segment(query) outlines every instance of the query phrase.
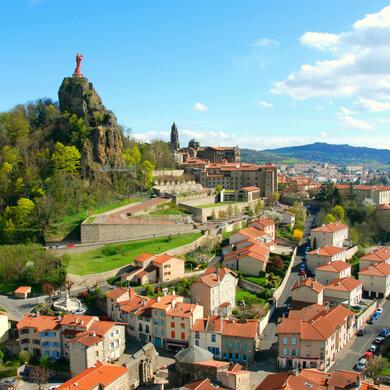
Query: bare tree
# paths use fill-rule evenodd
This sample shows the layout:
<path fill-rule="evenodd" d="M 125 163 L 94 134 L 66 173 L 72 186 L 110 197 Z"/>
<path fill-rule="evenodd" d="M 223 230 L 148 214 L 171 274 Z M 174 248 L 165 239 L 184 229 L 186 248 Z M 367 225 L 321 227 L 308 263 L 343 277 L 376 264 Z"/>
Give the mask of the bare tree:
<path fill-rule="evenodd" d="M 368 360 L 364 373 L 365 375 L 373 380 L 375 385 L 379 385 L 380 384 L 379 380 L 379 376 L 380 372 L 386 368 L 388 364 L 384 358 L 375 356 Z"/>
<path fill-rule="evenodd" d="M 68 293 L 68 295 L 70 295 L 70 291 L 72 287 L 74 284 L 74 282 L 69 279 L 67 279 L 64 284 L 65 287 Z"/>
<path fill-rule="evenodd" d="M 47 282 L 46 282 L 42 284 L 42 291 L 48 295 L 49 297 L 50 302 L 52 302 L 52 296 L 54 292 L 54 287 L 51 283 Z"/>
<path fill-rule="evenodd" d="M 45 365 L 42 365 L 34 367 L 33 368 L 30 372 L 30 378 L 37 386 L 38 390 L 43 390 L 45 386 L 44 385 L 48 383 L 49 378 L 53 376 L 53 372 L 50 368 Z"/>

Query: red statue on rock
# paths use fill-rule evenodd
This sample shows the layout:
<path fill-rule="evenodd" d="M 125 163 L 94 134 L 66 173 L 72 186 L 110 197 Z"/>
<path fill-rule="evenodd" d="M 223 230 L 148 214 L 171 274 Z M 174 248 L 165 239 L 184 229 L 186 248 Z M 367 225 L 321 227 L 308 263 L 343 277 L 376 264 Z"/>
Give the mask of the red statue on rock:
<path fill-rule="evenodd" d="M 80 68 L 81 68 L 81 62 L 82 62 L 84 57 L 83 56 L 81 53 L 77 53 L 76 58 L 76 63 L 77 65 L 75 70 L 73 74 L 73 77 L 83 77 L 83 73 L 82 75 Z"/>

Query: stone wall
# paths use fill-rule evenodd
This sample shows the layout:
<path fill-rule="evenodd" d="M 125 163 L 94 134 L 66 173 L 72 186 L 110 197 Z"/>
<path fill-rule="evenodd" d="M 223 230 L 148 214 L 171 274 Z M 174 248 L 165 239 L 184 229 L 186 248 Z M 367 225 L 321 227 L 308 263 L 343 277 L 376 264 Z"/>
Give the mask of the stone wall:
<path fill-rule="evenodd" d="M 81 224 L 81 243 L 95 243 L 114 242 L 119 241 L 145 239 L 160 236 L 175 235 L 193 232 L 194 229 L 192 224 L 180 223 L 166 224 L 151 220 L 150 223 L 136 224 L 99 224 L 95 223 L 91 224 Z"/>
<path fill-rule="evenodd" d="M 184 174 L 184 170 L 171 170 L 168 169 L 164 170 L 156 170 L 153 172 L 153 176 L 155 177 L 164 176 L 173 176 L 178 177 L 183 175 Z"/>
<path fill-rule="evenodd" d="M 280 296 L 281 296 L 289 278 L 295 259 L 297 248 L 294 248 L 291 258 L 291 260 L 288 269 L 287 269 L 283 280 L 279 287 L 274 291 L 273 296 L 275 300 L 276 304 L 276 307 L 281 307 L 278 305 L 282 304 L 279 302 Z"/>

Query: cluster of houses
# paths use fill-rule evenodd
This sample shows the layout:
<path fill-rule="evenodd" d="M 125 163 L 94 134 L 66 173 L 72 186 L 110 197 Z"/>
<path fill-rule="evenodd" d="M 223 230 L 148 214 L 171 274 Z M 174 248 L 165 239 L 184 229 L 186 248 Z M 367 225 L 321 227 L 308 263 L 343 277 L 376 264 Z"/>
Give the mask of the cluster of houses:
<path fill-rule="evenodd" d="M 229 237 L 229 245 L 222 249 L 223 255 L 223 265 L 231 269 L 239 271 L 244 274 L 248 275 L 259 276 L 259 272 L 264 272 L 269 259 L 270 251 L 275 247 L 275 224 L 273 220 L 268 218 L 261 218 L 252 222 L 245 228 L 240 230 Z"/>
<path fill-rule="evenodd" d="M 198 346 L 211 352 L 215 358 L 239 362 L 252 362 L 259 343 L 259 320 L 239 321 L 229 318 L 235 305 L 237 278 L 236 274 L 228 268 L 219 268 L 211 267 L 191 285 L 191 301 L 174 293 L 152 298 L 137 295 L 132 288 L 119 287 L 108 292 L 106 296 L 107 302 L 107 314 L 115 321 L 126 324 L 128 334 L 144 343 L 151 342 L 157 347 L 175 351 L 192 346 Z"/>
<path fill-rule="evenodd" d="M 374 298 L 383 298 L 389 294 L 390 282 L 390 247 L 379 247 L 360 258 L 360 270 L 358 274 L 358 280 L 351 275 L 351 265 L 347 261 L 355 251 L 343 246 L 348 240 L 348 226 L 338 222 L 321 226 L 311 230 L 311 244 L 314 249 L 307 253 L 306 267 L 315 278 L 309 277 L 303 277 L 292 286 L 291 292 L 292 308 L 287 317 L 282 318 L 277 327 L 279 349 L 278 364 L 283 367 L 289 367 L 302 369 L 309 368 L 325 370 L 335 361 L 337 354 L 349 341 L 361 324 L 356 322 L 355 313 L 349 308 L 360 304 L 364 295 Z"/>
<path fill-rule="evenodd" d="M 112 362 L 116 360 L 123 354 L 125 347 L 125 324 L 111 321 L 101 321 L 98 317 L 92 316 L 67 314 L 64 316 L 45 315 L 35 314 L 27 314 L 17 324 L 17 329 L 19 333 L 20 350 L 27 351 L 34 357 L 46 357 L 55 360 L 62 358 L 69 360 L 71 374 L 75 375 L 88 368 L 93 366 L 99 361 L 108 362 Z"/>

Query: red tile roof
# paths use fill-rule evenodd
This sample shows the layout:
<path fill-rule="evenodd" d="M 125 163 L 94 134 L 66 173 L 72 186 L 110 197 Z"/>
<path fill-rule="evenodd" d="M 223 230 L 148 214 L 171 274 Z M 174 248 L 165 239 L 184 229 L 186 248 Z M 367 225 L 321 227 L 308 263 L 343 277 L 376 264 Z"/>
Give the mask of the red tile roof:
<path fill-rule="evenodd" d="M 312 232 L 317 232 L 332 233 L 348 228 L 348 226 L 344 224 L 339 222 L 334 222 L 336 223 L 332 223 L 328 224 L 312 229 Z"/>
<path fill-rule="evenodd" d="M 84 315 L 66 314 L 62 319 L 61 321 L 61 325 L 65 325 L 73 326 L 82 327 L 86 328 L 89 325 L 94 321 L 98 320 L 98 317 L 96 317 Z"/>
<path fill-rule="evenodd" d="M 321 293 L 319 292 L 323 291 L 324 287 L 322 284 L 316 281 L 311 278 L 307 278 L 299 280 L 292 286 L 291 290 L 295 290 L 295 289 L 303 287 L 307 287 L 318 293 Z"/>
<path fill-rule="evenodd" d="M 128 295 L 129 293 L 129 289 L 127 288 L 122 287 L 118 287 L 111 290 L 106 293 L 106 297 L 111 299 L 114 300 L 115 300 L 121 297 L 126 294 Z"/>
<path fill-rule="evenodd" d="M 14 292 L 14 293 L 27 294 L 31 292 L 31 286 L 21 286 L 17 288 Z"/>
<path fill-rule="evenodd" d="M 377 262 L 379 263 L 381 262 L 385 262 L 390 259 L 390 247 L 386 246 L 387 247 L 381 247 L 377 248 L 361 257 L 361 260 Z"/>
<path fill-rule="evenodd" d="M 252 224 L 256 223 L 261 225 L 265 227 L 266 226 L 271 226 L 275 225 L 275 224 L 274 220 L 267 218 L 260 218 L 252 222 Z"/>
<path fill-rule="evenodd" d="M 223 320 L 222 335 L 224 336 L 228 336 L 254 339 L 258 335 L 259 321 L 257 320 L 246 320 L 246 322 L 242 322 L 235 320 Z"/>
<path fill-rule="evenodd" d="M 138 261 L 139 262 L 144 262 L 154 256 L 155 255 L 153 255 L 149 253 L 143 253 L 134 258 L 134 260 Z"/>
<path fill-rule="evenodd" d="M 168 316 L 177 317 L 189 318 L 191 317 L 193 312 L 199 305 L 195 304 L 181 302 L 177 302 L 173 308 L 167 311 L 166 315 Z"/>
<path fill-rule="evenodd" d="M 159 265 L 163 264 L 168 261 L 172 259 L 173 259 L 173 257 L 169 255 L 165 254 L 162 254 L 153 259 L 153 264 L 158 266 Z"/>
<path fill-rule="evenodd" d="M 205 272 L 197 281 L 197 282 L 201 282 L 205 284 L 210 287 L 213 287 L 218 284 L 224 279 L 225 275 L 231 274 L 236 278 L 236 274 L 231 270 L 225 267 L 219 268 L 213 266 L 208 268 L 207 268 Z"/>
<path fill-rule="evenodd" d="M 110 385 L 120 378 L 128 373 L 127 368 L 122 366 L 111 364 L 98 362 L 94 367 L 88 368 L 58 387 L 58 390 L 92 390 L 96 388 L 104 388 Z"/>
<path fill-rule="evenodd" d="M 336 247 L 330 246 L 325 246 L 318 248 L 311 251 L 307 254 L 311 255 L 326 256 L 326 257 L 330 256 L 332 257 L 340 253 L 345 252 L 345 248 Z"/>
<path fill-rule="evenodd" d="M 17 323 L 17 329 L 28 328 L 35 328 L 39 332 L 47 330 L 52 330 L 60 328 L 61 317 L 48 315 L 25 314 L 23 318 Z"/>
<path fill-rule="evenodd" d="M 348 292 L 350 292 L 354 290 L 364 284 L 360 281 L 359 281 L 352 277 L 346 277 L 344 278 L 338 278 L 334 280 L 326 286 L 325 285 L 325 290 L 350 291 Z"/>
<path fill-rule="evenodd" d="M 204 378 L 206 379 L 203 379 L 192 382 L 186 384 L 181 387 L 182 389 L 197 390 L 207 390 L 222 389 L 226 389 L 222 387 L 221 387 L 208 378 Z"/>
<path fill-rule="evenodd" d="M 223 325 L 221 317 L 217 316 L 209 316 L 209 317 L 196 320 L 190 331 L 207 332 L 221 333 L 222 327 Z"/>
<path fill-rule="evenodd" d="M 316 272 L 320 271 L 333 272 L 338 273 L 351 268 L 351 264 L 348 263 L 340 260 L 332 262 L 331 262 L 327 264 L 320 266 L 316 268 Z"/>
<path fill-rule="evenodd" d="M 258 237 L 264 236 L 264 232 L 263 232 L 259 230 L 254 227 L 248 227 L 243 229 L 242 229 L 236 234 L 240 234 L 246 236 L 246 237 L 255 239 Z"/>
<path fill-rule="evenodd" d="M 359 272 L 359 275 L 364 275 L 375 276 L 386 277 L 390 275 L 390 264 L 386 263 L 381 263 L 377 265 L 364 270 Z"/>
<path fill-rule="evenodd" d="M 325 340 L 332 336 L 336 331 L 337 328 L 345 324 L 349 316 L 354 316 L 353 312 L 341 305 L 340 305 L 330 310 L 325 309 L 314 317 L 308 320 L 304 320 L 301 318 L 291 318 L 290 316 L 286 318 L 282 318 L 281 322 L 277 326 L 276 334 L 299 334 L 302 340 Z M 297 317 L 297 310 L 293 317 Z"/>

